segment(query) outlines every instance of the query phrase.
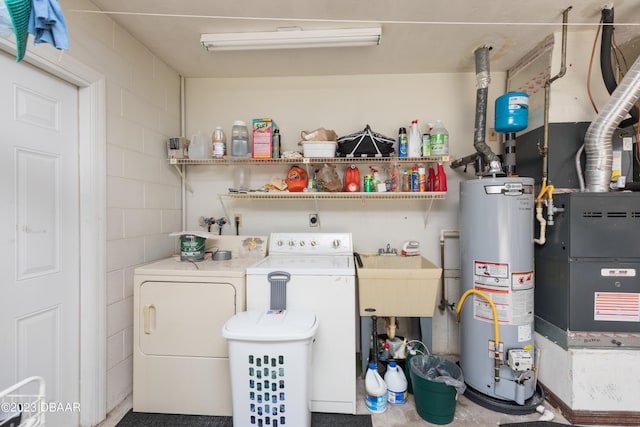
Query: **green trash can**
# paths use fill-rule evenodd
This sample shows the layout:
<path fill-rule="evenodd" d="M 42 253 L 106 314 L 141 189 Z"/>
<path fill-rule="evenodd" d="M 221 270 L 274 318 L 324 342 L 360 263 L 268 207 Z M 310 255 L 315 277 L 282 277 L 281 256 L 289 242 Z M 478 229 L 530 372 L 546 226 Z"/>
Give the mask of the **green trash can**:
<path fill-rule="evenodd" d="M 410 374 L 412 383 L 416 409 L 421 418 L 428 422 L 439 425 L 448 424 L 453 421 L 455 413 L 457 394 L 463 394 L 466 387 L 460 367 L 453 362 L 441 357 L 432 355 L 420 355 L 410 358 Z"/>

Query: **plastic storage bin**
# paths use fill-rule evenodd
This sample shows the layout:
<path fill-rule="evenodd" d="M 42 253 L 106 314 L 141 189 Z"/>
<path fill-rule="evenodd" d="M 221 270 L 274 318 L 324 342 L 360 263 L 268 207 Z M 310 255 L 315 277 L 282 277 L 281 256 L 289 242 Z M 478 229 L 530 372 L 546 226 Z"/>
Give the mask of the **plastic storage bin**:
<path fill-rule="evenodd" d="M 303 156 L 309 158 L 330 158 L 335 157 L 337 144 L 335 141 L 307 141 L 305 142 L 301 142 L 303 149 Z"/>
<path fill-rule="evenodd" d="M 314 313 L 289 310 L 269 310 L 267 311 L 251 311 L 239 313 L 229 319 L 223 327 L 222 334 L 228 342 L 232 398 L 233 422 L 234 427 L 268 426 L 272 427 L 287 426 L 311 426 L 310 400 L 312 344 L 318 325 L 317 317 Z"/>

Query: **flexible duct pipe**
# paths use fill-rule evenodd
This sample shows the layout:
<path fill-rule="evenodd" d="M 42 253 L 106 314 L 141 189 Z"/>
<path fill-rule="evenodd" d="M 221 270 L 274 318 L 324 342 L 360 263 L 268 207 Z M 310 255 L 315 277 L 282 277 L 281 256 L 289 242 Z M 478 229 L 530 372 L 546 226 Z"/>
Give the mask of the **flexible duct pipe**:
<path fill-rule="evenodd" d="M 485 46 L 476 49 L 474 53 L 475 57 L 477 98 L 476 99 L 476 109 L 474 133 L 474 146 L 479 153 L 481 153 L 489 164 L 489 174 L 501 173 L 502 170 L 499 158 L 485 142 L 488 89 L 490 81 L 489 54 L 490 47 Z"/>
<path fill-rule="evenodd" d="M 612 137 L 615 130 L 640 97 L 640 56 L 630 68 L 597 117 L 590 125 L 585 135 L 586 169 L 585 167 L 586 191 L 591 192 L 608 192 L 612 169 Z"/>
<path fill-rule="evenodd" d="M 617 85 L 611 57 L 612 53 L 613 36 L 614 26 L 614 8 L 611 6 L 605 6 L 602 11 L 602 30 L 600 58 L 601 71 L 605 85 L 609 94 L 612 94 Z M 639 113 L 637 106 L 634 105 L 629 112 L 631 117 L 622 121 L 619 125 L 620 128 L 625 128 L 638 122 Z"/>

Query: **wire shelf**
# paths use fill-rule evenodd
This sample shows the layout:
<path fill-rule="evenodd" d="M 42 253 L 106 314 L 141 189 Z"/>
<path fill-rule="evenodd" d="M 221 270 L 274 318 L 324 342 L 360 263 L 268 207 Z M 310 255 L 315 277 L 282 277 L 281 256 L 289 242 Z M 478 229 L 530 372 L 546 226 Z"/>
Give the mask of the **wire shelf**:
<path fill-rule="evenodd" d="M 285 192 L 251 192 L 247 193 L 233 193 L 218 195 L 222 200 L 389 200 L 391 199 L 396 200 L 400 199 L 409 200 L 433 200 L 446 198 L 446 192 L 356 192 L 352 193 L 348 192 L 301 192 L 297 193 Z"/>
<path fill-rule="evenodd" d="M 351 158 L 339 157 L 315 158 L 268 158 L 262 159 L 238 157 L 229 157 L 201 159 L 168 159 L 170 165 L 263 165 L 292 164 L 316 164 L 331 163 L 336 164 L 399 163 L 443 163 L 449 161 L 449 156 L 442 156 L 414 157 L 409 158 L 389 157 L 355 157 Z"/>

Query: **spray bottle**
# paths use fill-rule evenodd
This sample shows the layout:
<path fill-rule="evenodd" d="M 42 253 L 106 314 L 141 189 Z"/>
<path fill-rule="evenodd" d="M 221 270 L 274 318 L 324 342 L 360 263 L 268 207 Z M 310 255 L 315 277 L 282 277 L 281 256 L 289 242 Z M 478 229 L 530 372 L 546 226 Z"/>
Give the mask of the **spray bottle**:
<path fill-rule="evenodd" d="M 373 184 L 372 186 L 376 192 L 385 192 L 386 190 L 386 184 L 382 183 L 378 169 L 374 168 L 375 167 L 370 167 L 371 170 L 373 175 Z"/>
<path fill-rule="evenodd" d="M 409 131 L 408 142 L 408 157 L 421 157 L 422 147 L 422 136 L 418 124 L 418 119 L 412 121 L 411 126 Z"/>
<path fill-rule="evenodd" d="M 390 172 L 389 189 L 390 192 L 394 192 L 398 191 L 399 185 L 399 180 L 398 169 L 397 164 L 394 163 L 392 167 Z"/>

